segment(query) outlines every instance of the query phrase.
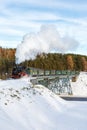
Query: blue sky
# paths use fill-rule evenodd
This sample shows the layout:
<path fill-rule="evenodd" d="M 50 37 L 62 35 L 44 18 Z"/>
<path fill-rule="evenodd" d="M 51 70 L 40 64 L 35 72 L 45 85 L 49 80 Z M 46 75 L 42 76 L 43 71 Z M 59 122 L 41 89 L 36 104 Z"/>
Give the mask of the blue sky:
<path fill-rule="evenodd" d="M 32 32 L 38 32 L 40 29 L 41 25 L 49 24 L 53 24 L 56 25 L 58 31 L 61 36 L 62 37 L 66 35 L 67 35 L 75 39 L 79 42 L 79 46 L 77 49 L 77 53 L 84 54 L 86 54 L 87 55 L 87 31 L 87 0 L 4 0 L 0 2 L 0 46 L 5 47 L 17 47 L 18 44 L 21 43 L 22 40 L 24 35 L 29 33 Z"/>

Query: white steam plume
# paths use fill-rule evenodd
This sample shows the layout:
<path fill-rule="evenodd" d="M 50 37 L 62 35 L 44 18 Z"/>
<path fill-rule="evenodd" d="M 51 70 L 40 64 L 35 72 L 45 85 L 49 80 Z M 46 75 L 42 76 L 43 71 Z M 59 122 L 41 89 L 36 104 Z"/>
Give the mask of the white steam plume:
<path fill-rule="evenodd" d="M 22 43 L 17 46 L 16 52 L 15 57 L 16 55 L 16 63 L 18 64 L 26 60 L 33 59 L 35 59 L 36 56 L 39 52 L 39 54 L 44 52 L 45 53 L 53 52 L 54 51 L 63 53 L 69 51 L 75 50 L 78 46 L 78 42 L 75 40 L 69 37 L 67 37 L 61 38 L 55 26 L 53 25 L 45 25 L 43 26 L 42 26 L 39 32 L 35 34 L 36 33 L 31 33 L 24 36 Z"/>

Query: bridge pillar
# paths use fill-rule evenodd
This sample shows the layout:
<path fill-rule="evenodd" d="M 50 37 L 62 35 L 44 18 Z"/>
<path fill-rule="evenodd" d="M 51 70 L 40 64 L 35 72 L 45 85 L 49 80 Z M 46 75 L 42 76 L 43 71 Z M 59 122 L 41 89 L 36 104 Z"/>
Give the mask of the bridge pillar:
<path fill-rule="evenodd" d="M 71 95 L 72 94 L 72 90 L 69 77 L 59 78 L 60 77 L 56 78 L 51 82 L 48 84 L 48 88 L 54 92 L 54 93 L 59 94 L 64 94 Z"/>
<path fill-rule="evenodd" d="M 62 77 L 64 76 L 60 77 L 61 76 L 57 77 L 53 77 L 49 76 L 51 77 L 38 77 L 34 79 L 31 80 L 31 81 L 35 86 L 35 84 L 39 84 L 43 85 L 51 90 L 55 93 L 61 95 L 63 94 L 70 95 L 72 94 L 72 90 L 70 82 L 70 78 L 71 77 L 67 76 Z"/>

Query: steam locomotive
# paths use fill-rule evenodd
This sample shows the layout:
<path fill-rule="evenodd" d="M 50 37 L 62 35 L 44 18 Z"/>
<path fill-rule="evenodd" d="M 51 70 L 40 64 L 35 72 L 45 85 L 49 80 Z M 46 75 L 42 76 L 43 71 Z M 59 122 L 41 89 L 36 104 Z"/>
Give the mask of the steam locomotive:
<path fill-rule="evenodd" d="M 31 67 L 27 67 L 27 68 L 23 66 L 15 66 L 12 71 L 12 78 L 16 79 L 19 78 L 23 77 L 24 76 L 33 76 L 31 77 L 38 76 L 45 76 L 58 75 L 79 75 L 79 72 L 77 71 L 63 70 L 45 70 Z"/>
<path fill-rule="evenodd" d="M 12 71 L 12 74 L 11 78 L 18 79 L 16 78 L 20 78 L 27 75 L 26 71 L 24 70 L 26 70 L 24 66 L 15 66 Z"/>

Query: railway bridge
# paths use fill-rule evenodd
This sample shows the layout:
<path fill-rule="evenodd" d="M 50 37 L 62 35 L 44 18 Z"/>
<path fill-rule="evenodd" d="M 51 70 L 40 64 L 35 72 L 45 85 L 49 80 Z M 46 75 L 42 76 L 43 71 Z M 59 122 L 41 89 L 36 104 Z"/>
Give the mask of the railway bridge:
<path fill-rule="evenodd" d="M 72 95 L 73 94 L 71 86 L 71 80 L 74 80 L 72 79 L 78 77 L 75 75 L 69 75 L 71 76 L 67 75 L 60 75 L 54 76 L 56 75 L 52 76 L 42 76 L 32 77 L 30 81 L 35 85 L 35 84 L 39 84 L 43 85 L 51 90 L 55 93 L 59 95 L 65 94 L 66 95 Z"/>
<path fill-rule="evenodd" d="M 37 84 L 41 84 L 48 88 L 57 94 L 65 94 L 72 95 L 72 91 L 71 84 L 70 80 L 71 80 L 75 81 L 77 76 L 79 75 L 79 72 L 78 71 L 68 70 L 46 70 L 37 68 L 29 67 L 26 68 L 22 66 L 17 66 L 13 68 L 12 73 L 12 78 L 19 78 L 25 75 L 27 75 L 31 77 L 31 81 L 33 85 Z"/>

